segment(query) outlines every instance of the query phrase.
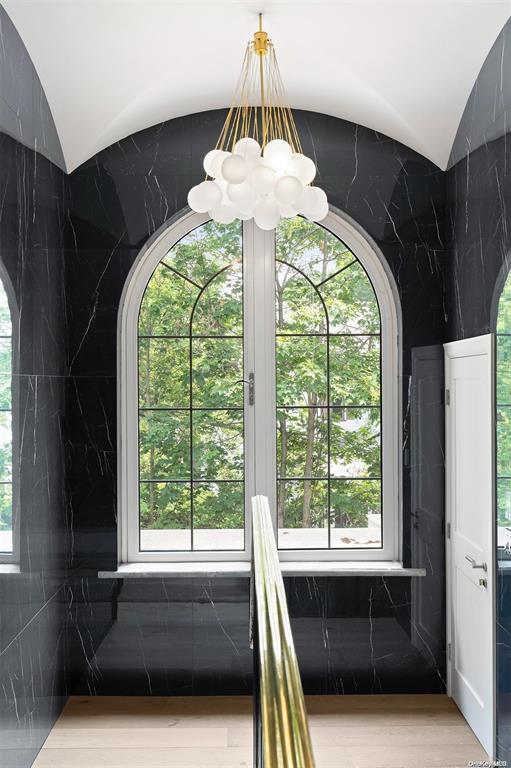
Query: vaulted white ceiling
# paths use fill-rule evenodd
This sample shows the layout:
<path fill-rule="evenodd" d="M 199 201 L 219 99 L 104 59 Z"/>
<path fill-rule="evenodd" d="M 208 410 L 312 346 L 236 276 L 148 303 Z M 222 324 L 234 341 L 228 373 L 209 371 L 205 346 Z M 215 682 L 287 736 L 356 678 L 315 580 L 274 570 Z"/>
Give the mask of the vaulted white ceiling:
<path fill-rule="evenodd" d="M 264 11 L 264 26 L 274 41 L 288 95 L 293 107 L 326 113 L 370 127 L 405 143 L 445 169 L 464 106 L 484 60 L 510 13 L 509 0 L 431 0 L 331 2 L 247 1 L 226 2 L 93 0 L 4 0 L 5 7 L 29 51 L 44 88 L 56 125 L 69 172 L 106 146 L 141 129 L 178 116 L 229 105 L 246 43 L 257 27 L 257 11 Z"/>

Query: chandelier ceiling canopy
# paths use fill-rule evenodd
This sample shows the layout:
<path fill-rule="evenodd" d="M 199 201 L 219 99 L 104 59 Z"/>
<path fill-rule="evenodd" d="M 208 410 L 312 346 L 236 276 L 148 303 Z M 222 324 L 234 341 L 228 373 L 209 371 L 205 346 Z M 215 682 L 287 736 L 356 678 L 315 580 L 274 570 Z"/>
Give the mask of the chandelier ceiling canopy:
<path fill-rule="evenodd" d="M 328 213 L 328 202 L 325 192 L 312 184 L 316 174 L 316 165 L 303 152 L 291 108 L 287 100 L 273 44 L 262 27 L 262 16 L 259 15 L 259 29 L 247 46 L 236 90 L 216 147 L 206 154 L 203 162 L 207 179 L 191 189 L 188 196 L 188 202 L 193 211 L 209 213 L 213 220 L 228 224 L 236 219 L 245 220 L 253 219 L 260 228 L 270 230 L 277 226 L 281 218 L 289 218 L 300 214 L 313 221 L 321 221 Z"/>

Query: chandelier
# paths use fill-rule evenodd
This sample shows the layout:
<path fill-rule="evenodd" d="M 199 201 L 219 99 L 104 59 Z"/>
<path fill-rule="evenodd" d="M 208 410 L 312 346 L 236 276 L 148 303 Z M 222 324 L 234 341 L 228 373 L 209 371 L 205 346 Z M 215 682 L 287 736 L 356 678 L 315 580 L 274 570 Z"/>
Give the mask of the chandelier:
<path fill-rule="evenodd" d="M 220 223 L 228 224 L 236 219 L 247 220 L 253 219 L 261 229 L 270 230 L 277 226 L 281 218 L 290 218 L 300 214 L 312 221 L 321 221 L 329 213 L 326 192 L 312 184 L 316 174 L 316 165 L 303 152 L 291 109 L 287 100 L 276 57 L 274 45 L 262 29 L 262 15 L 259 14 L 259 29 L 247 46 L 235 94 L 216 146 L 205 155 L 203 163 L 207 179 L 191 189 L 188 195 L 188 204 L 192 210 L 203 213 L 208 212 L 212 219 Z"/>

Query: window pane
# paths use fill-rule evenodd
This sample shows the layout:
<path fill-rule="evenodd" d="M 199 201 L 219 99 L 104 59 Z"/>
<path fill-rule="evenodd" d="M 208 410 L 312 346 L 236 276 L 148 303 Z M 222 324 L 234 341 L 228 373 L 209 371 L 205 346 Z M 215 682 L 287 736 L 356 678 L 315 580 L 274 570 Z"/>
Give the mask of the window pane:
<path fill-rule="evenodd" d="M 189 344 L 188 340 L 164 339 L 139 339 L 139 401 L 140 407 L 185 407 L 189 405 Z"/>
<path fill-rule="evenodd" d="M 497 457 L 496 455 L 497 473 L 496 493 L 497 503 L 498 544 L 503 547 L 509 540 L 509 532 L 511 528 L 511 407 L 504 406 L 511 406 L 511 334 L 511 288 L 511 277 L 507 276 L 499 301 L 497 321 L 496 352 L 496 399 L 497 403 L 496 418 Z"/>
<path fill-rule="evenodd" d="M 497 475 L 511 477 L 511 407 L 506 408 L 500 407 L 496 411 L 497 429 Z"/>
<path fill-rule="evenodd" d="M 277 406 L 294 405 L 312 405 L 326 403 L 327 395 L 327 345 L 325 337 L 277 337 L 276 347 L 277 401 Z"/>
<path fill-rule="evenodd" d="M 193 407 L 213 407 L 217 408 L 234 407 L 243 407 L 244 398 L 243 371 L 243 339 L 193 339 L 192 348 L 193 380 Z"/>
<path fill-rule="evenodd" d="M 12 325 L 11 314 L 7 294 L 0 282 L 0 336 L 12 336 Z"/>
<path fill-rule="evenodd" d="M 335 236 L 320 226 L 301 217 L 281 220 L 276 232 L 276 259 L 289 263 L 303 272 L 316 284 L 353 261 L 354 257 L 347 247 Z"/>
<path fill-rule="evenodd" d="M 156 480 L 185 479 L 189 477 L 190 465 L 190 419 L 188 411 L 145 411 L 140 413 L 139 424 L 140 462 L 140 476 L 142 480 Z"/>
<path fill-rule="evenodd" d="M 194 507 L 194 549 L 205 550 L 242 550 L 244 546 L 244 483 L 229 483 L 195 483 L 193 491 Z"/>
<path fill-rule="evenodd" d="M 139 319 L 139 335 L 157 336 L 161 335 L 174 336 L 188 336 L 190 317 L 194 303 L 199 293 L 198 287 L 194 286 L 160 263 L 156 268 L 146 288 L 141 305 Z"/>
<path fill-rule="evenodd" d="M 243 409 L 244 401 L 243 364 L 242 227 L 238 220 L 229 226 L 208 222 L 187 235 L 169 251 L 154 271 L 144 294 L 139 317 L 139 443 L 141 542 L 142 549 L 158 550 L 195 548 L 197 543 L 193 540 L 191 484 L 175 481 L 191 479 L 191 458 L 195 461 L 195 478 L 216 481 L 195 492 L 193 501 L 198 502 L 199 530 L 206 532 L 217 510 L 227 516 L 216 527 L 234 540 L 240 524 L 243 530 L 244 499 L 238 483 L 228 492 L 219 481 L 225 478 L 243 479 Z M 229 492 L 232 505 L 236 499 L 237 518 L 227 509 Z M 192 336 L 212 336 L 221 338 L 199 339 Z M 223 336 L 240 337 L 226 340 Z M 233 407 L 233 412 L 222 410 Z"/>
<path fill-rule="evenodd" d="M 0 413 L 0 482 L 12 481 L 12 421 L 10 412 L 5 411 Z"/>
<path fill-rule="evenodd" d="M 324 506 L 320 524 L 313 536 L 321 537 L 320 546 L 329 546 L 329 525 L 353 528 L 355 524 L 364 529 L 364 546 L 372 547 L 381 545 L 381 461 L 380 386 L 381 382 L 379 306 L 371 283 L 362 265 L 339 239 L 316 224 L 298 218 L 281 222 L 277 231 L 277 258 L 283 262 L 277 266 L 276 352 L 277 402 L 277 475 L 296 478 L 296 482 L 278 483 L 279 528 L 309 527 L 309 500 L 311 485 L 305 477 L 325 478 L 316 486 L 323 494 Z M 336 488 L 330 515 L 326 513 L 332 488 Z M 338 485 L 340 477 L 354 480 L 351 485 Z M 293 544 L 285 544 L 283 533 L 279 538 L 279 545 L 291 549 Z M 355 546 L 351 541 L 340 541 L 334 546 Z M 306 277 L 310 278 L 321 294 L 316 294 Z M 305 547 L 317 546 L 309 536 Z M 377 526 L 378 538 L 375 544 L 373 526 Z M 298 271 L 302 272 L 301 281 L 294 275 Z M 329 324 L 325 325 L 324 304 Z M 300 511 L 304 503 L 306 508 L 302 516 Z M 307 405 L 313 409 L 298 408 Z"/>
<path fill-rule="evenodd" d="M 326 333 L 326 313 L 318 291 L 298 272 L 288 265 L 277 262 L 276 267 L 276 324 L 277 332 L 298 334 L 311 333 Z"/>
<path fill-rule="evenodd" d="M 296 408 L 294 409 L 279 409 L 277 413 L 277 420 L 278 438 L 277 445 L 278 477 L 326 477 L 328 473 L 327 414 L 327 408 Z"/>
<path fill-rule="evenodd" d="M 277 497 L 278 515 L 278 547 L 285 549 L 311 549 L 328 547 L 328 526 L 327 513 L 328 483 L 324 481 L 302 481 L 278 481 Z"/>
<path fill-rule="evenodd" d="M 331 544 L 332 548 L 381 547 L 381 484 L 379 480 L 332 480 L 330 487 Z"/>
<path fill-rule="evenodd" d="M 238 411 L 193 411 L 193 475 L 195 479 L 217 480 L 222 479 L 243 479 L 243 410 Z"/>
<path fill-rule="evenodd" d="M 378 405 L 380 401 L 380 337 L 362 336 L 332 337 L 330 341 L 330 401 L 332 405 Z"/>
<path fill-rule="evenodd" d="M 511 336 L 496 336 L 496 355 L 497 359 L 496 382 L 496 396 L 498 404 L 511 404 Z"/>
<path fill-rule="evenodd" d="M 0 553 L 11 555 L 14 549 L 13 528 L 12 444 L 12 415 L 10 410 L 12 406 L 12 326 L 11 315 L 7 295 L 0 282 Z"/>
<path fill-rule="evenodd" d="M 193 316 L 192 335 L 243 335 L 243 317 L 242 268 L 241 264 L 236 264 L 228 269 L 218 274 L 208 285 L 199 298 Z"/>
<path fill-rule="evenodd" d="M 177 270 L 189 279 L 202 286 L 221 269 L 235 261 L 241 261 L 242 228 L 239 220 L 227 225 L 210 221 L 198 227 L 179 241 L 169 252 L 163 261 Z"/>
<path fill-rule="evenodd" d="M 12 483 L 0 483 L 0 552 L 5 553 L 10 553 L 13 549 L 12 520 Z"/>
<path fill-rule="evenodd" d="M 380 447 L 381 437 L 379 408 L 367 409 L 343 408 L 336 408 L 331 410 L 331 475 L 339 477 L 362 477 L 367 476 L 380 477 Z"/>
<path fill-rule="evenodd" d="M 508 276 L 504 285 L 500 298 L 499 303 L 497 323 L 497 334 L 507 334 L 511 333 L 511 280 Z"/>
<path fill-rule="evenodd" d="M 359 262 L 355 262 L 339 275 L 327 281 L 321 288 L 321 293 L 324 299 L 328 312 L 330 333 L 380 333 L 380 320 L 378 304 L 371 284 L 364 269 Z"/>
<path fill-rule="evenodd" d="M 511 479 L 497 479 L 497 498 L 498 520 L 498 525 L 501 526 L 511 528 Z"/>
<path fill-rule="evenodd" d="M 0 374 L 0 409 L 4 410 L 11 409 L 12 405 L 12 380 L 10 375 L 6 375 Z"/>
<path fill-rule="evenodd" d="M 188 483 L 149 483 L 140 483 L 140 547 L 142 551 L 159 550 L 186 550 L 191 548 L 191 528 L 190 487 Z"/>
<path fill-rule="evenodd" d="M 4 373 L 10 374 L 12 367 L 12 341 L 10 336 L 8 337 L 0 337 L 0 374 L 6 374 Z"/>

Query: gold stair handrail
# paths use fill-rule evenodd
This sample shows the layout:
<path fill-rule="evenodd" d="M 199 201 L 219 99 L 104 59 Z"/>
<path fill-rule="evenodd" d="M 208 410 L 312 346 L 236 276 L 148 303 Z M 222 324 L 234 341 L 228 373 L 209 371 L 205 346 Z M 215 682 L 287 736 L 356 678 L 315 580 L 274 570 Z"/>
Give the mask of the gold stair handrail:
<path fill-rule="evenodd" d="M 300 675 L 291 630 L 284 586 L 275 540 L 268 500 L 265 496 L 252 497 L 253 584 L 255 607 L 253 618 L 258 659 L 254 661 L 259 674 L 258 697 L 259 714 L 261 719 L 261 753 L 257 763 L 265 768 L 314 768 L 314 761 Z"/>

